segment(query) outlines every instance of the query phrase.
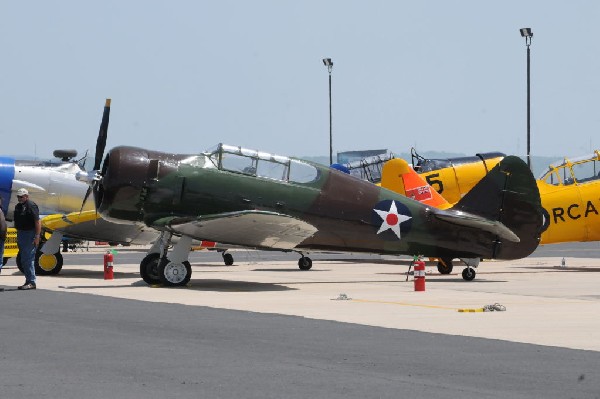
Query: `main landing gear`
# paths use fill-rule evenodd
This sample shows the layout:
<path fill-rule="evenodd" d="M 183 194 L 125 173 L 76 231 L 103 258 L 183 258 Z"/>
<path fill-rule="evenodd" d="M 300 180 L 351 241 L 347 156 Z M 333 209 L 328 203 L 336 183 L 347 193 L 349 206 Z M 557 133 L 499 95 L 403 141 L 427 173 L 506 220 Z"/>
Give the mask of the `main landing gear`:
<path fill-rule="evenodd" d="M 145 282 L 150 285 L 161 284 L 167 286 L 184 286 L 191 280 L 192 270 L 189 260 L 189 254 L 191 250 L 192 238 L 184 236 L 179 239 L 169 254 L 168 251 L 172 238 L 172 234 L 163 232 L 140 263 L 140 275 Z M 233 255 L 224 250 L 220 250 L 224 264 L 228 266 L 233 265 L 234 261 Z"/>
<path fill-rule="evenodd" d="M 189 254 L 191 250 L 191 238 L 184 236 L 180 238 L 170 254 L 170 259 L 167 255 L 172 236 L 170 233 L 163 232 L 151 248 L 149 252 L 140 263 L 140 275 L 145 282 L 151 285 L 158 284 L 162 284 L 166 286 L 184 286 L 190 281 L 192 273 L 191 265 L 188 260 Z"/>
<path fill-rule="evenodd" d="M 442 274 L 449 274 L 453 271 L 453 266 L 452 259 L 448 258 L 442 258 L 438 260 L 437 268 L 439 273 Z"/>
<path fill-rule="evenodd" d="M 38 250 L 35 256 L 34 263 L 36 275 L 55 275 L 59 273 L 62 269 L 63 263 L 63 257 L 60 252 L 45 254 L 40 250 Z M 23 267 L 21 263 L 21 257 L 19 252 L 15 259 L 18 269 L 23 273 Z"/>
<path fill-rule="evenodd" d="M 36 275 L 56 275 L 61 271 L 63 264 L 63 257 L 60 251 L 60 248 L 63 235 L 59 232 L 55 232 L 48 241 L 43 238 L 39 249 L 36 252 L 34 262 Z M 15 261 L 20 271 L 23 272 L 23 267 L 22 267 L 20 254 L 17 254 Z M 41 237 L 45 237 L 43 233 Z"/>

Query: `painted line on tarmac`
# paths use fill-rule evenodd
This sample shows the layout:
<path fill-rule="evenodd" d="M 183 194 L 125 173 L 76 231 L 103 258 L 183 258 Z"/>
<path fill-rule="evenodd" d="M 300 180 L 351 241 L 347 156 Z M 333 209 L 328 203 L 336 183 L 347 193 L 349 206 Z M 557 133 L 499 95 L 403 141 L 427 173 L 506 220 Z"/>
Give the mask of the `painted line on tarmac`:
<path fill-rule="evenodd" d="M 410 303 L 390 301 L 364 300 L 366 299 L 354 299 L 354 298 L 350 301 L 366 303 L 371 303 L 386 304 L 404 306 L 415 307 L 419 307 L 435 309 L 448 310 L 457 311 L 459 308 L 454 308 L 435 305 L 429 305 Z"/>

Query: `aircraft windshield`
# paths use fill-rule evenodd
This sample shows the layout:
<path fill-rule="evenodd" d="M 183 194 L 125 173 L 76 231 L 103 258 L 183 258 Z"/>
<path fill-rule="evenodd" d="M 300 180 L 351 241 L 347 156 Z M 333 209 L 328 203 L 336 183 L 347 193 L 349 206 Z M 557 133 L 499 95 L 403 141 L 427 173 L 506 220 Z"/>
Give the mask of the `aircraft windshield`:
<path fill-rule="evenodd" d="M 392 153 L 384 155 L 378 155 L 369 157 L 356 161 L 350 162 L 344 165 L 350 172 L 350 174 L 363 180 L 369 181 L 373 183 L 379 183 L 381 180 L 381 171 L 384 163 L 396 157 Z"/>
<path fill-rule="evenodd" d="M 561 184 L 566 185 L 577 183 L 583 183 L 600 179 L 600 157 L 597 150 L 593 155 L 580 157 L 569 159 L 565 158 L 555 167 L 551 165 L 539 178 L 549 184 L 557 185 Z"/>
<path fill-rule="evenodd" d="M 295 159 L 247 149 L 241 147 L 219 144 L 216 150 L 212 151 L 209 156 L 214 165 L 223 170 L 253 176 L 283 181 L 288 181 L 300 183 L 308 183 L 317 179 L 318 171 L 314 166 Z"/>
<path fill-rule="evenodd" d="M 211 161 L 209 157 L 203 154 L 199 154 L 201 155 L 197 155 L 191 156 L 180 161 L 181 164 L 185 164 L 196 167 L 208 168 L 213 167 L 217 167 Z"/>

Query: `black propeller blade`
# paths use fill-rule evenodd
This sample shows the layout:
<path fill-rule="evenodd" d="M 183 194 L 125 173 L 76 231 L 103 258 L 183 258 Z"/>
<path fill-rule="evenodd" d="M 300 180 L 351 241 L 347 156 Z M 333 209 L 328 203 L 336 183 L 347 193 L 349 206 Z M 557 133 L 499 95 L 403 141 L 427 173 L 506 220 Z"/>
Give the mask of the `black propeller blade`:
<path fill-rule="evenodd" d="M 80 212 L 81 213 L 90 194 L 92 193 L 93 189 L 98 182 L 98 178 L 101 165 L 103 158 L 106 145 L 110 113 L 110 109 L 111 99 L 106 99 L 104 110 L 97 140 L 94 166 L 92 171 L 88 175 L 88 182 L 90 185 L 87 190 L 83 200 Z"/>
<path fill-rule="evenodd" d="M 107 133 L 109 121 L 111 99 L 106 99 L 102 120 L 99 132 L 96 146 L 95 161 L 94 165 L 93 170 L 99 170 L 101 165 L 106 144 L 107 138 Z"/>
<path fill-rule="evenodd" d="M 87 189 L 86 193 L 83 200 L 80 211 L 80 215 L 82 212 L 84 207 L 89 196 L 92 191 L 92 186 L 89 186 Z"/>

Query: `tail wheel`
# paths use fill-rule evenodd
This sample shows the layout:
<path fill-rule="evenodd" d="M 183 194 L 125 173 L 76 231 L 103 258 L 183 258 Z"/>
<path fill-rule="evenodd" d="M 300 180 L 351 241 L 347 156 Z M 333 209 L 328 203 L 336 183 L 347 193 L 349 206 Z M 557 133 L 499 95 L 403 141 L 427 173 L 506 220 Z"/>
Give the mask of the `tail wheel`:
<path fill-rule="evenodd" d="M 476 274 L 475 270 L 471 268 L 465 268 L 462 272 L 462 276 L 465 281 L 471 281 L 475 278 Z"/>
<path fill-rule="evenodd" d="M 312 267 L 312 260 L 308 257 L 303 257 L 299 259 L 298 264 L 300 270 L 305 270 L 303 271 L 310 270 Z"/>
<path fill-rule="evenodd" d="M 145 282 L 150 285 L 160 284 L 161 282 L 159 275 L 158 269 L 158 265 L 160 257 L 160 253 L 150 253 L 141 261 L 140 266 L 140 275 Z"/>
<path fill-rule="evenodd" d="M 34 262 L 36 274 L 43 275 L 54 275 L 58 274 L 61 270 L 63 265 L 63 257 L 60 251 L 55 253 L 49 254 L 45 254 L 40 251 L 36 253 L 35 261 Z"/>
<path fill-rule="evenodd" d="M 165 259 L 159 264 L 158 269 L 159 277 L 162 283 L 166 286 L 184 286 L 190 281 L 192 272 L 191 266 L 188 261 L 180 262 L 173 262 Z"/>
<path fill-rule="evenodd" d="M 443 259 L 439 259 L 437 266 L 438 272 L 441 274 L 449 274 L 453 271 L 453 266 L 452 259 L 446 258 L 441 258 Z"/>

